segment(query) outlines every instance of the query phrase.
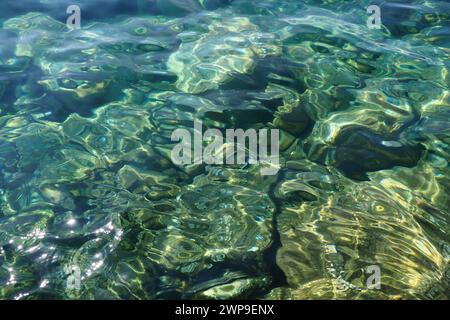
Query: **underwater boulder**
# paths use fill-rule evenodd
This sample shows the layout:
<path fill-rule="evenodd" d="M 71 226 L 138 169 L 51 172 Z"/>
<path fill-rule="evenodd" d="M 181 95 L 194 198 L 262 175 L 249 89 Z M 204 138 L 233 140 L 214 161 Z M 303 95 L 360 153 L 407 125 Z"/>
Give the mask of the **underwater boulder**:
<path fill-rule="evenodd" d="M 284 272 L 290 288 L 277 291 L 286 298 L 296 299 L 304 297 L 313 288 L 319 289 L 318 296 L 333 299 L 344 299 L 350 296 L 354 297 L 412 298 L 424 297 L 432 285 L 442 283 L 442 276 L 447 264 L 443 248 L 437 246 L 435 236 L 431 236 L 427 228 L 418 218 L 422 209 L 411 201 L 407 189 L 398 189 L 387 181 L 354 182 L 317 165 L 312 166 L 306 162 L 303 171 L 290 171 L 286 173 L 285 178 L 277 187 L 275 193 L 282 205 L 282 211 L 276 219 L 282 245 L 277 254 L 277 263 Z M 371 291 L 366 284 L 368 277 L 367 268 L 374 265 L 381 267 L 381 289 Z M 320 285 L 326 283 L 333 285 Z"/>
<path fill-rule="evenodd" d="M 133 231 L 123 235 L 117 249 L 109 257 L 111 262 L 124 254 L 130 257 L 109 265 L 113 274 L 94 290 L 85 290 L 85 294 L 98 294 L 115 297 L 124 296 L 126 291 L 131 292 L 136 298 L 203 297 L 245 297 L 269 286 L 271 282 L 264 257 L 264 253 L 272 243 L 272 218 L 274 206 L 267 194 L 257 190 L 262 184 L 267 191 L 274 179 L 262 183 L 250 178 L 253 173 L 229 169 L 227 175 L 213 170 L 209 175 L 199 176 L 191 183 L 180 188 L 160 181 L 147 179 L 142 182 L 149 188 L 159 187 L 160 192 L 158 198 L 153 190 L 153 197 L 140 198 L 138 190 L 133 191 L 134 200 L 125 207 L 117 209 L 121 212 L 120 225 Z M 142 179 L 145 173 L 123 167 L 120 173 L 121 178 L 131 174 L 136 179 Z M 86 285 L 87 289 L 94 278 L 103 276 L 95 271 Z M 95 257 L 91 254 L 84 256 L 95 263 Z M 82 268 L 82 274 L 91 268 L 89 264 Z M 147 270 L 152 277 L 145 276 L 142 270 Z M 92 248 L 102 248 L 100 244 Z M 105 232 L 111 229 L 103 227 Z M 134 184 L 130 178 L 125 179 Z M 165 185 L 166 193 L 162 192 Z"/>
<path fill-rule="evenodd" d="M 311 134 L 305 141 L 304 146 L 309 159 L 324 164 L 332 165 L 343 171 L 346 175 L 359 179 L 364 179 L 365 172 L 390 168 L 396 166 L 403 166 L 412 167 L 417 163 L 422 154 L 423 146 L 407 135 L 408 128 L 414 124 L 418 116 L 417 110 L 402 96 L 395 99 L 381 93 L 374 93 L 369 91 L 361 90 L 357 95 L 353 105 L 345 110 L 331 113 L 324 119 L 317 122 Z"/>
<path fill-rule="evenodd" d="M 218 88 L 223 84 L 232 80 L 251 73 L 255 66 L 255 58 L 278 54 L 279 49 L 267 40 L 273 42 L 270 35 L 266 37 L 258 31 L 257 27 L 244 17 L 234 17 L 221 21 L 215 21 L 209 25 L 209 32 L 202 34 L 196 41 L 183 42 L 177 51 L 170 56 L 167 64 L 169 70 L 179 76 L 176 85 L 180 91 L 195 94 Z"/>
<path fill-rule="evenodd" d="M 405 141 L 400 141 L 383 136 L 361 128 L 349 126 L 349 128 L 341 131 L 332 145 L 320 144 L 305 144 L 306 150 L 309 159 L 320 163 L 334 166 L 343 172 L 348 176 L 357 179 L 366 179 L 366 172 L 391 168 L 395 166 L 401 166 L 412 167 L 416 165 L 420 158 L 424 150 L 422 145 Z"/>
<path fill-rule="evenodd" d="M 15 52 L 18 57 L 31 57 L 35 65 L 39 67 L 43 74 L 35 81 L 41 86 L 45 88 L 48 94 L 52 94 L 57 102 L 62 105 L 66 113 L 73 112 L 86 116 L 92 114 L 92 110 L 96 107 L 119 98 L 123 95 L 122 91 L 132 83 L 144 80 L 150 81 L 158 77 L 166 77 L 170 80 L 171 74 L 166 70 L 165 63 L 170 53 L 170 49 L 177 45 L 176 34 L 174 23 L 171 19 L 153 19 L 131 18 L 112 24 L 99 22 L 90 24 L 79 30 L 69 30 L 65 24 L 40 13 L 30 13 L 23 16 L 10 19 L 5 22 L 5 29 L 18 33 L 19 39 Z"/>

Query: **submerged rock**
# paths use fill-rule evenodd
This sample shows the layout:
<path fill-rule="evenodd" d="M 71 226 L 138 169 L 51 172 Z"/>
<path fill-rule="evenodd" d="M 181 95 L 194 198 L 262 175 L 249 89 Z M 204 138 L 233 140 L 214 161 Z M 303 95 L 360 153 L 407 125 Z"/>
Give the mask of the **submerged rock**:
<path fill-rule="evenodd" d="M 88 281 L 82 297 L 97 295 L 113 298 L 125 298 L 130 293 L 136 298 L 198 297 L 235 298 L 248 296 L 270 285 L 270 277 L 263 255 L 271 244 L 272 222 L 274 206 L 266 194 L 251 187 L 251 181 L 237 180 L 241 173 L 236 172 L 234 180 L 230 175 L 228 180 L 218 180 L 217 173 L 209 176 L 200 176 L 191 184 L 179 189 L 174 186 L 174 193 L 169 192 L 160 197 L 141 201 L 137 199 L 122 213 L 121 225 L 134 231 L 123 237 L 118 247 L 110 256 L 109 260 L 121 259 L 120 263 L 110 265 L 112 275 L 95 289 L 89 287 L 95 278 Z M 147 187 L 164 186 L 162 182 L 154 182 Z M 245 184 L 249 183 L 249 187 L 239 186 Z M 123 260 L 123 255 L 131 257 Z"/>
<path fill-rule="evenodd" d="M 67 114 L 73 112 L 83 115 L 90 115 L 92 108 L 101 104 L 118 99 L 122 94 L 121 89 L 130 84 L 142 80 L 150 80 L 155 77 L 166 76 L 171 78 L 164 65 L 165 59 L 170 53 L 169 49 L 176 45 L 174 21 L 168 19 L 160 21 L 156 19 L 131 18 L 112 25 L 108 23 L 93 23 L 79 30 L 69 30 L 65 24 L 40 13 L 30 13 L 23 16 L 7 20 L 4 24 L 6 29 L 16 32 L 20 36 L 15 52 L 18 57 L 31 57 L 35 65 L 39 67 L 43 74 L 36 82 L 45 88 L 46 94 L 52 93 L 55 98 L 52 104 L 59 103 Z M 25 100 L 22 104 L 31 102 Z"/>
<path fill-rule="evenodd" d="M 282 245 L 277 254 L 277 263 L 284 272 L 290 289 L 278 289 L 271 293 L 270 298 L 277 296 L 290 299 L 321 298 L 335 299 L 356 298 L 425 298 L 430 286 L 446 285 L 442 282 L 448 261 L 445 251 L 437 241 L 440 237 L 431 236 L 429 225 L 422 222 L 422 216 L 427 213 L 415 201 L 411 201 L 413 191 L 407 187 L 402 187 L 389 178 L 380 181 L 380 174 L 371 177 L 373 181 L 356 183 L 322 167 L 305 164 L 304 171 L 289 171 L 277 187 L 276 196 L 282 204 L 282 211 L 277 218 L 277 223 Z M 374 265 L 381 269 L 381 290 L 371 290 L 367 287 L 368 273 L 367 268 Z M 436 207 L 436 212 L 431 214 L 436 217 L 443 217 Z M 439 228 L 436 224 L 433 228 L 437 233 Z"/>
<path fill-rule="evenodd" d="M 179 50 L 170 56 L 168 62 L 168 69 L 179 77 L 175 86 L 181 91 L 195 94 L 218 88 L 223 84 L 235 78 L 244 77 L 252 72 L 255 66 L 255 60 L 270 55 L 275 55 L 279 53 L 279 48 L 272 44 L 274 40 L 272 35 L 259 32 L 256 26 L 250 22 L 248 18 L 234 17 L 224 20 L 217 20 L 210 24 L 208 32 L 200 35 L 195 41 L 184 42 L 180 45 Z"/>

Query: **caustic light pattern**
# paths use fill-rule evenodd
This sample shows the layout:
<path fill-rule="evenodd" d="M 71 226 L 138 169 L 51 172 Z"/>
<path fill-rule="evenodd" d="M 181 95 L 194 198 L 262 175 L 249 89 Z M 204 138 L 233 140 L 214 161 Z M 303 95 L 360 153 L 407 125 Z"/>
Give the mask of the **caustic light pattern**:
<path fill-rule="evenodd" d="M 76 1 L 63 1 L 1 0 L 0 23 L 0 299 L 219 299 L 242 298 L 275 299 L 449 299 L 450 215 L 450 4 L 439 0 L 356 1 L 294 0 L 192 0 Z M 226 163 L 197 161 L 174 162 L 171 153 L 178 143 L 170 138 L 177 129 L 195 136 L 194 122 L 225 137 L 227 129 L 278 133 L 276 169 L 272 175 L 260 174 L 266 165 L 263 161 Z"/>

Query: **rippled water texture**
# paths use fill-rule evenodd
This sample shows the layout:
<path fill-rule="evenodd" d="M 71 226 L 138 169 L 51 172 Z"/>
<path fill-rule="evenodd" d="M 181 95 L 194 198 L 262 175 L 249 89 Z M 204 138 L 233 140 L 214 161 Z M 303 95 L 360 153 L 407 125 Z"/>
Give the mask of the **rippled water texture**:
<path fill-rule="evenodd" d="M 359 1 L 326 0 L 147 0 L 121 1 L 1 0 L 0 24 L 0 299 L 192 299 L 196 298 L 327 299 L 449 299 L 450 215 L 450 3 L 436 0 Z M 204 128 L 280 129 L 280 169 L 276 176 L 261 176 L 259 165 L 175 165 L 171 159 L 171 132 L 179 127 L 191 130 L 194 120 L 202 120 Z M 81 6 L 81 30 L 68 30 L 66 8 L 76 2 Z M 368 30 L 366 8 L 372 4 L 380 5 L 383 28 Z M 376 265 L 381 269 L 381 289 L 367 288 L 367 267 Z M 74 266 L 80 269 L 80 288 L 69 284 Z"/>

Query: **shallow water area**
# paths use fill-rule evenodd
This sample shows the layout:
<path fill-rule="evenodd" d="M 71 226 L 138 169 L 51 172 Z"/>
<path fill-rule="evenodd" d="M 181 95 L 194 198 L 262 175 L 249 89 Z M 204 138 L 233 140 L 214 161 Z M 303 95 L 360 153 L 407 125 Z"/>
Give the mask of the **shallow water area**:
<path fill-rule="evenodd" d="M 436 0 L 359 1 L 291 0 L 189 0 L 77 1 L 81 11 L 81 29 L 71 29 L 65 24 L 72 1 L 2 0 L 0 18 L 0 299 L 448 299 L 450 290 L 450 91 L 450 3 Z M 175 163 L 170 154 L 176 144 L 171 138 L 173 131 L 182 128 L 195 135 L 194 122 L 200 120 L 204 129 L 279 130 L 279 167 L 273 175 L 260 174 L 266 163 L 227 164 Z M 371 4 L 380 6 L 382 27 L 369 30 L 367 9 Z M 379 286 L 370 286 L 374 269 L 379 270 Z"/>

